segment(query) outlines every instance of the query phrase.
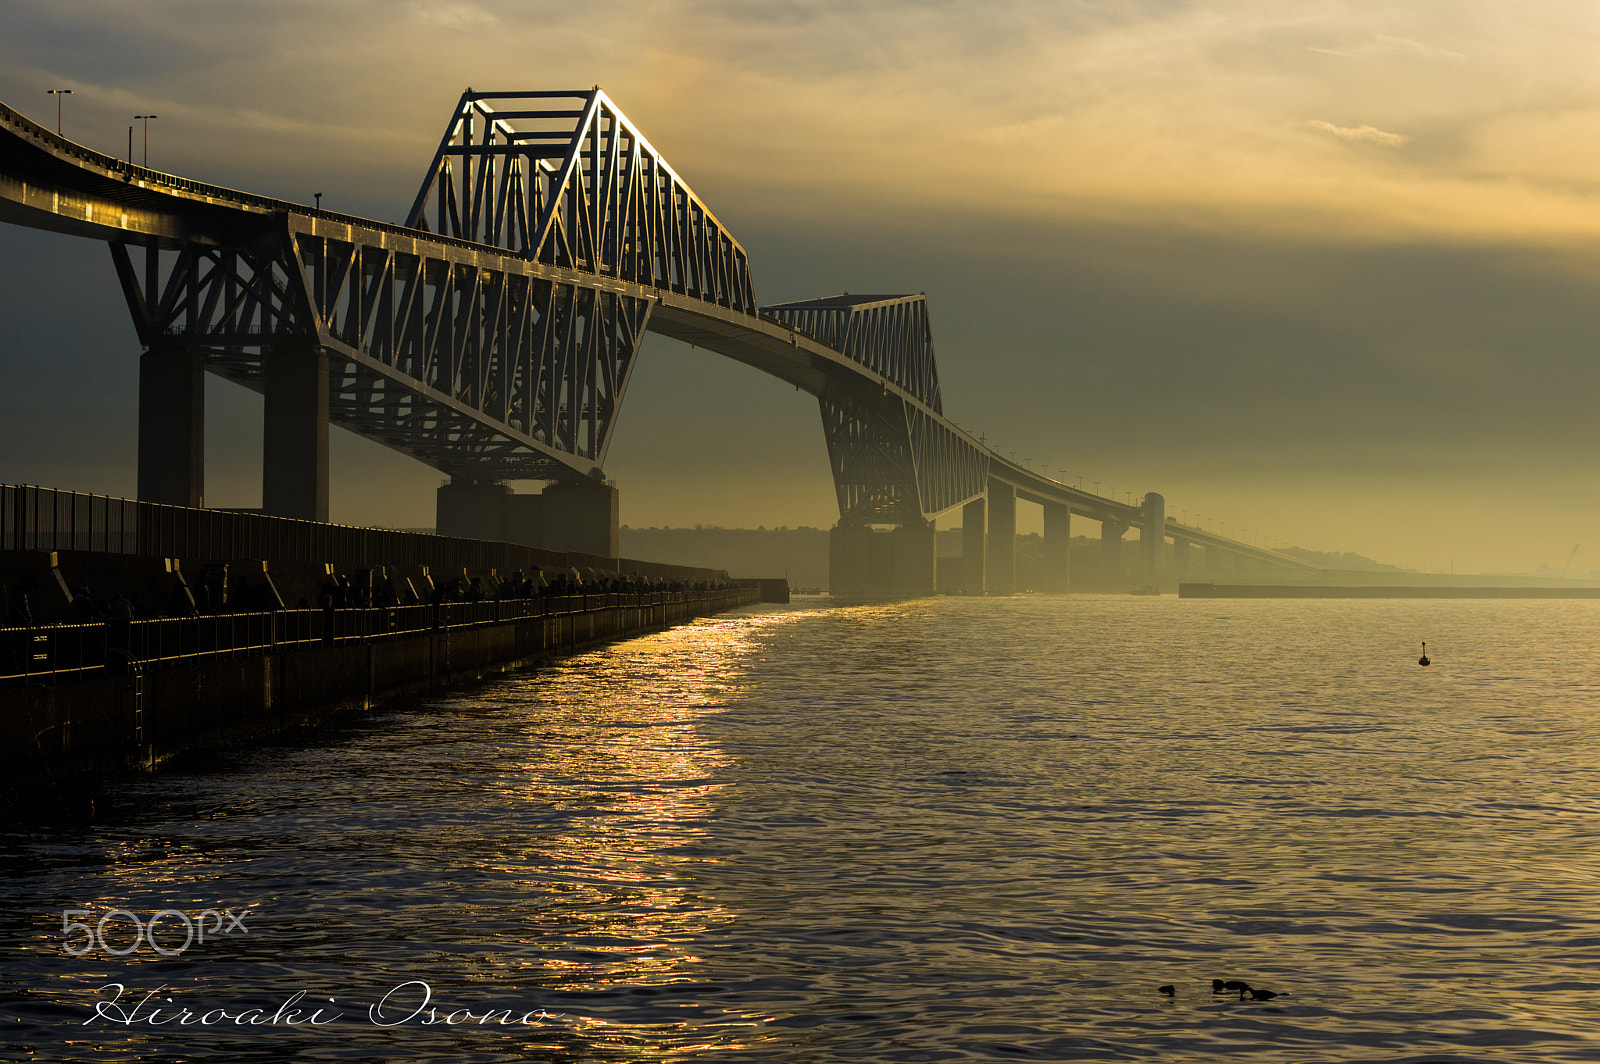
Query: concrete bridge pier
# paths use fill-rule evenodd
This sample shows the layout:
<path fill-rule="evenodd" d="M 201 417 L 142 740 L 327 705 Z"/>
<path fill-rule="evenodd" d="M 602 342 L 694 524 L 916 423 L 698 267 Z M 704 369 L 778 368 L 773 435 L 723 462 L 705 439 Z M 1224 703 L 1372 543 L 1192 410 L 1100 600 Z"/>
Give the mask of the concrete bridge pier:
<path fill-rule="evenodd" d="M 264 454 L 262 510 L 270 515 L 322 522 L 329 520 L 329 468 L 328 464 L 329 368 L 327 353 L 319 346 L 271 348 L 265 353 Z"/>
<path fill-rule="evenodd" d="M 137 478 L 137 495 L 140 501 L 203 508 L 204 482 L 205 392 L 203 354 L 197 349 L 156 347 L 145 351 L 140 360 Z"/>
<path fill-rule="evenodd" d="M 1015 593 L 1016 493 L 1014 485 L 990 478 L 987 485 L 988 523 L 986 562 L 986 594 L 1008 595 Z"/>
<path fill-rule="evenodd" d="M 568 551 L 614 558 L 619 556 L 619 493 L 613 485 L 595 479 L 551 482 L 540 494 L 516 494 L 511 487 L 499 481 L 456 477 L 439 488 L 436 501 L 436 527 L 440 535 L 504 541 L 558 551 Z"/>
<path fill-rule="evenodd" d="M 872 576 L 872 530 L 869 526 L 838 524 L 830 531 L 829 592 L 833 597 L 852 597 L 873 595 L 874 591 Z"/>
<path fill-rule="evenodd" d="M 1121 551 L 1123 538 L 1129 528 L 1127 524 L 1117 522 L 1109 518 L 1101 520 L 1101 548 L 1102 574 L 1109 583 L 1122 579 L 1122 566 Z"/>
<path fill-rule="evenodd" d="M 498 481 L 481 481 L 468 478 L 453 477 L 449 482 L 439 487 L 436 497 L 436 530 L 439 535 L 473 539 L 502 540 L 537 546 L 537 524 L 534 529 L 534 541 L 510 538 L 506 533 L 505 513 L 510 499 L 515 497 L 512 488 Z"/>
<path fill-rule="evenodd" d="M 1151 491 L 1144 496 L 1142 510 L 1142 525 L 1140 533 L 1140 558 L 1141 580 L 1150 586 L 1159 587 L 1164 574 L 1165 564 L 1165 520 L 1164 497 Z"/>
<path fill-rule="evenodd" d="M 986 571 L 985 567 L 986 551 L 987 502 L 985 498 L 977 498 L 965 504 L 963 510 L 962 565 L 964 595 L 977 596 L 985 594 Z"/>
<path fill-rule="evenodd" d="M 937 546 L 936 529 L 933 522 L 923 521 L 899 526 L 890 533 L 893 559 L 892 591 L 896 596 L 920 597 L 935 594 L 937 581 Z"/>
<path fill-rule="evenodd" d="M 937 560 L 935 526 L 924 521 L 899 526 L 891 530 L 876 530 L 864 525 L 838 525 L 830 533 L 830 594 L 843 597 L 897 598 L 926 596 L 935 593 Z"/>
<path fill-rule="evenodd" d="M 1070 589 L 1071 512 L 1067 505 L 1058 503 L 1045 503 L 1043 507 L 1043 547 L 1044 553 L 1042 591 L 1066 594 Z"/>
<path fill-rule="evenodd" d="M 550 550 L 579 552 L 611 558 L 619 558 L 619 492 L 611 483 L 597 479 L 555 481 L 549 484 L 540 495 L 541 546 Z"/>
<path fill-rule="evenodd" d="M 1175 579 L 1181 582 L 1188 579 L 1190 564 L 1190 541 L 1184 538 L 1174 537 L 1173 557 L 1175 574 Z"/>

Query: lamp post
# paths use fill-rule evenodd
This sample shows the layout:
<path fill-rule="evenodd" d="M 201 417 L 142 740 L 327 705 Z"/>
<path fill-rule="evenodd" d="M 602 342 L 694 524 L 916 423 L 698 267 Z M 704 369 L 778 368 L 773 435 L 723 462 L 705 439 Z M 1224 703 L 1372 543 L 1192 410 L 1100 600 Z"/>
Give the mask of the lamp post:
<path fill-rule="evenodd" d="M 69 89 L 52 89 L 46 90 L 47 94 L 52 94 L 57 96 L 58 108 L 58 135 L 61 135 L 62 130 L 61 111 L 61 98 L 65 95 L 72 94 L 73 90 Z"/>
<path fill-rule="evenodd" d="M 314 195 L 316 203 L 315 202 L 316 209 L 320 211 L 320 201 L 323 195 L 323 192 L 316 192 Z"/>
<path fill-rule="evenodd" d="M 146 115 L 135 115 L 135 120 L 143 120 L 143 165 L 148 166 L 148 120 L 159 117 L 153 113 Z"/>

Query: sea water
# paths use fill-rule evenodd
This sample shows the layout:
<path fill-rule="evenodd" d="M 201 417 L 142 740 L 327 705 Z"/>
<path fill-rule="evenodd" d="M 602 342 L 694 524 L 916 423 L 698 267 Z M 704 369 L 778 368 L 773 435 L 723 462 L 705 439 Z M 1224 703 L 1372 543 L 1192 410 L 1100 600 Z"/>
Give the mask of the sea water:
<path fill-rule="evenodd" d="M 12 821 L 2 839 L 0 1054 L 42 1060 L 799 1061 L 1599 1061 L 1600 1041 L 1600 604 L 1585 601 L 1271 600 L 1016 596 L 832 607 L 825 598 L 736 612 L 377 713 L 370 720 L 178 772 L 107 783 L 91 822 Z M 1277 992 L 1270 1001 L 1212 993 L 1213 978 Z"/>

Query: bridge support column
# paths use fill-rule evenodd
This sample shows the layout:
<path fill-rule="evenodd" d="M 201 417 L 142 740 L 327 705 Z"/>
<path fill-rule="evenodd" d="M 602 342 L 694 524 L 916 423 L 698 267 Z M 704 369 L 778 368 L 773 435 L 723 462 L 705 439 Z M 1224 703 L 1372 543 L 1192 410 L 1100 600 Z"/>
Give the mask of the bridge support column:
<path fill-rule="evenodd" d="M 933 522 L 923 522 L 899 526 L 890 534 L 892 559 L 891 591 L 895 596 L 916 597 L 932 595 L 936 591 L 937 557 L 936 530 Z"/>
<path fill-rule="evenodd" d="M 553 481 L 541 494 L 540 514 L 542 526 L 541 546 L 549 550 L 578 552 L 614 559 L 619 558 L 619 493 L 613 485 L 601 480 Z"/>
<path fill-rule="evenodd" d="M 1016 493 L 1013 485 L 991 478 L 987 486 L 989 532 L 987 540 L 986 571 L 988 594 L 1009 595 L 1015 590 Z"/>
<path fill-rule="evenodd" d="M 1063 504 L 1046 502 L 1043 507 L 1043 585 L 1041 590 L 1057 593 L 1065 593 L 1070 590 L 1070 558 L 1071 536 L 1070 526 L 1071 512 L 1069 507 Z"/>
<path fill-rule="evenodd" d="M 271 515 L 325 522 L 329 519 L 328 438 L 329 370 L 327 353 L 319 346 L 268 349 L 264 357 L 265 377 L 263 511 Z"/>
<path fill-rule="evenodd" d="M 1165 569 L 1165 517 L 1164 498 L 1158 493 L 1151 492 L 1144 495 L 1140 544 L 1141 578 L 1148 585 L 1159 588 Z"/>
<path fill-rule="evenodd" d="M 484 481 L 453 477 L 451 481 L 438 489 L 436 504 L 436 528 L 439 535 L 510 542 L 535 547 L 543 546 L 542 496 L 535 494 L 516 494 L 509 486 L 497 481 Z"/>
<path fill-rule="evenodd" d="M 985 579 L 987 503 L 985 498 L 979 498 L 966 503 L 963 508 L 962 563 L 963 595 L 984 595 L 986 587 Z"/>
<path fill-rule="evenodd" d="M 1175 578 L 1181 582 L 1188 578 L 1190 566 L 1190 540 L 1175 537 L 1173 554 L 1174 560 Z"/>
<path fill-rule="evenodd" d="M 1101 548 L 1102 574 L 1108 583 L 1114 583 L 1122 579 L 1122 569 L 1121 550 L 1123 538 L 1130 526 L 1106 518 L 1101 520 Z"/>
<path fill-rule="evenodd" d="M 872 531 L 868 526 L 837 525 L 830 531 L 829 592 L 834 597 L 864 597 L 872 594 L 871 569 Z"/>
<path fill-rule="evenodd" d="M 504 517 L 507 499 L 513 494 L 509 487 L 497 481 L 480 481 L 453 477 L 449 483 L 439 486 L 436 499 L 436 530 L 439 535 L 474 539 L 501 540 L 505 538 Z"/>
<path fill-rule="evenodd" d="M 900 598 L 926 596 L 934 593 L 936 580 L 936 538 L 933 523 L 923 522 L 900 526 L 890 531 L 877 531 L 863 525 L 839 525 L 832 529 L 830 535 L 830 594 L 840 597 Z"/>
<path fill-rule="evenodd" d="M 140 358 L 137 495 L 143 501 L 199 508 L 204 505 L 204 363 L 200 351 L 183 348 L 150 348 Z"/>

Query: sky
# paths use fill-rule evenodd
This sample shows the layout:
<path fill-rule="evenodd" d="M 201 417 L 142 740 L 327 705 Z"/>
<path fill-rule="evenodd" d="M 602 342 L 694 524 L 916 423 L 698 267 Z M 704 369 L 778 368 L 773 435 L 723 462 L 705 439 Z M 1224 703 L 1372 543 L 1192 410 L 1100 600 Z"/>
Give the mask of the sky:
<path fill-rule="evenodd" d="M 478 2 L 0 0 L 0 100 L 52 125 L 60 86 L 65 136 L 122 155 L 133 114 L 149 114 L 149 165 L 201 180 L 391 221 L 403 219 L 461 90 L 603 88 L 746 247 L 763 304 L 851 291 L 927 292 L 947 416 L 1034 467 L 1118 496 L 1161 491 L 1171 514 L 1267 544 L 1361 553 L 1393 564 L 1454 571 L 1559 569 L 1576 544 L 1575 571 L 1600 567 L 1600 511 L 1595 420 L 1600 332 L 1600 7 L 1567 2 L 965 2 Z M 815 400 L 708 352 L 650 336 L 628 390 L 607 463 L 628 525 L 828 526 L 838 518 Z M 0 480 L 133 494 L 138 344 L 103 244 L 0 227 Z M 438 472 L 335 430 L 333 519 L 407 527 L 431 525 Z M 209 389 L 207 503 L 260 504 L 260 399 L 217 380 Z M 1021 506 L 1021 529 L 1038 528 L 1038 508 Z"/>

